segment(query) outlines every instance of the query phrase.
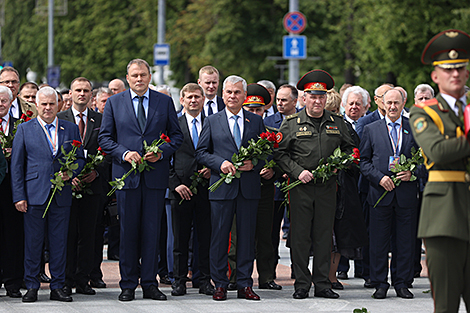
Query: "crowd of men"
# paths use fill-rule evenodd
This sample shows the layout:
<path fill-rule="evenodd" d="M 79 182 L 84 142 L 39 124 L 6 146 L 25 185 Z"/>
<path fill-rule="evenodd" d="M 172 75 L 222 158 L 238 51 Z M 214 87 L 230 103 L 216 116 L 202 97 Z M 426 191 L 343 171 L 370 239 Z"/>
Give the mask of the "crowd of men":
<path fill-rule="evenodd" d="M 108 86 L 95 89 L 86 77 L 78 77 L 71 81 L 69 92 L 59 93 L 51 87 L 30 82 L 20 85 L 20 74 L 12 67 L 0 69 L 0 127 L 4 140 L 0 161 L 1 187 L 0 275 L 8 296 L 35 303 L 41 281 L 50 283 L 50 300 L 70 302 L 72 293 L 95 295 L 94 288 L 106 288 L 101 269 L 103 242 L 103 213 L 106 207 L 117 205 L 120 226 L 108 229 L 109 259 L 119 260 L 121 301 L 134 301 L 136 286 L 141 285 L 144 299 L 167 300 L 158 287 L 157 274 L 161 283 L 172 283 L 171 296 L 185 296 L 188 281 L 203 294 L 219 301 L 227 300 L 227 290 L 237 290 L 237 298 L 260 300 L 253 288 L 253 266 L 256 258 L 260 289 L 282 290 L 275 281 L 280 228 L 286 208 L 285 195 L 278 186 L 298 179 L 302 183 L 289 191 L 289 241 L 296 299 L 308 298 L 313 283 L 315 297 L 339 298 L 334 290 L 344 288 L 335 275 L 340 253 L 346 261 L 340 262 L 338 278 L 346 279 L 350 259 L 355 259 L 355 276 L 365 279 L 364 288 L 376 288 L 372 298 L 385 299 L 388 291 L 389 252 L 391 252 L 391 284 L 400 298 L 411 299 L 413 278 L 421 274 L 421 242 L 417 238 L 424 238 L 436 312 L 457 312 L 461 295 L 470 309 L 469 278 L 469 175 L 466 171 L 470 150 L 463 121 L 469 72 L 466 68 L 470 57 L 470 36 L 460 30 L 448 30 L 435 36 L 424 49 L 422 61 L 435 67 L 431 77 L 440 89 L 436 99 L 431 85 L 419 84 L 414 91 L 414 106 L 409 113 L 405 106 L 408 94 L 402 87 L 386 84 L 376 87 L 373 98 L 378 110 L 369 112 L 371 97 L 361 86 L 344 86 L 337 94 L 333 77 L 322 69 L 305 73 L 296 86 L 283 85 L 278 88 L 270 81 L 264 80 L 249 85 L 242 77 L 232 75 L 225 78 L 219 98 L 219 71 L 211 66 L 201 67 L 197 83 L 187 83 L 180 91 L 181 112 L 177 113 L 168 88 L 152 88 L 150 67 L 145 60 L 135 59 L 128 63 L 126 78 L 129 88 L 119 79 L 112 80 Z M 276 147 L 266 163 L 273 159 L 275 167 L 247 160 L 238 165 L 231 157 L 266 130 L 276 133 Z M 344 171 L 325 180 L 316 179 L 313 171 L 339 147 L 347 155 L 360 148 L 360 173 L 353 163 Z M 404 157 L 410 159 L 421 146 L 425 162 L 415 168 L 398 170 Z M 80 173 L 91 156 L 102 152 L 106 155 L 105 160 L 84 175 Z M 210 193 L 207 187 L 220 179 L 222 174 L 236 177 Z M 113 196 L 108 197 L 109 182 L 122 177 L 127 177 Z M 50 180 L 57 174 L 65 184 L 59 193 L 53 194 Z M 63 160 L 73 154 L 75 166 L 63 171 Z M 145 146 L 161 138 L 162 143 L 155 152 L 146 150 Z M 49 261 L 50 279 L 44 272 L 44 255 Z M 362 214 L 359 223 L 351 224 L 350 216 Z M 167 241 L 171 250 L 170 264 L 166 264 Z M 310 257 L 313 253 L 313 271 L 309 270 Z M 14 135 L 12 147 L 5 140 Z M 20 290 L 22 286 L 28 290 L 23 296 Z"/>

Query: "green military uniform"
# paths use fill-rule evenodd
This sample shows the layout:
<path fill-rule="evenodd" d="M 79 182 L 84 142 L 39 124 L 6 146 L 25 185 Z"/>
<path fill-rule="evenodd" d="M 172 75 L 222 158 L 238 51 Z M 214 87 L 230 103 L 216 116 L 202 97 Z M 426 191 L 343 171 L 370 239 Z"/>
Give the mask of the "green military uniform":
<path fill-rule="evenodd" d="M 332 178 L 325 182 L 318 181 L 300 185 L 290 190 L 290 230 L 293 270 L 296 276 L 295 289 L 310 290 L 312 279 L 315 286 L 315 293 L 332 287 L 328 278 L 330 265 L 333 226 L 336 206 L 336 178 Z M 320 159 L 329 157 L 338 146 L 344 152 L 351 154 L 354 144 L 342 117 L 324 110 L 318 129 L 305 109 L 286 118 L 281 125 L 280 131 L 282 138 L 279 144 L 279 148 L 274 155 L 274 159 L 283 171 L 288 174 L 291 180 L 295 181 L 304 170 L 313 170 L 318 166 Z M 313 244 L 314 251 L 313 274 L 312 276 L 308 268 L 310 248 Z"/>
<path fill-rule="evenodd" d="M 463 123 L 452 108 L 439 93 L 436 98 L 416 105 L 410 110 L 410 121 L 415 140 L 421 147 L 425 155 L 425 164 L 429 171 L 429 178 L 424 191 L 418 231 L 418 237 L 423 238 L 426 246 L 427 264 L 435 306 L 435 312 L 458 312 L 461 296 L 463 296 L 468 312 L 470 310 L 470 185 L 466 168 L 470 154 L 470 145 L 463 134 Z M 433 62 L 434 66 L 452 71 L 468 71 L 461 68 L 467 65 L 470 46 L 470 36 L 458 30 L 449 30 L 436 35 L 428 44 L 424 50 L 422 60 L 424 64 Z M 443 84 L 449 81 L 438 81 Z M 446 86 L 440 86 L 440 90 Z"/>

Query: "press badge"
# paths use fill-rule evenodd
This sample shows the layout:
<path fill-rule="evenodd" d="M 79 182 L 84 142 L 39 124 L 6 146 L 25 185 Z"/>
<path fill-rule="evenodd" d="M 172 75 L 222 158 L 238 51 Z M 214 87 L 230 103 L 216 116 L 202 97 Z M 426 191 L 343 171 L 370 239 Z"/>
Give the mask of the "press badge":
<path fill-rule="evenodd" d="M 389 159 L 389 171 L 392 171 L 396 169 L 396 168 L 399 164 L 400 157 L 398 156 L 390 156 Z"/>

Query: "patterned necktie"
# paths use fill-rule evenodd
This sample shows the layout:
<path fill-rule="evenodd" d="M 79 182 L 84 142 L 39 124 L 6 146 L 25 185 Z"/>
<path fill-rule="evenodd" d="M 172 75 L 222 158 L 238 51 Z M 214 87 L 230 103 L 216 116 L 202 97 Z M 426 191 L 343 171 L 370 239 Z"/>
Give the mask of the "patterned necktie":
<path fill-rule="evenodd" d="M 391 130 L 391 136 L 394 146 L 394 147 L 398 148 L 397 144 L 398 140 L 398 136 L 396 128 L 399 124 L 394 122 L 389 123 L 392 129 Z"/>
<path fill-rule="evenodd" d="M 83 120 L 83 114 L 81 112 L 77 115 L 79 115 L 79 124 L 78 124 L 80 135 L 83 142 L 84 136 L 85 124 Z"/>
<path fill-rule="evenodd" d="M 0 132 L 4 133 L 3 124 L 4 119 L 2 118 L 0 118 Z"/>
<path fill-rule="evenodd" d="M 143 106 L 143 102 L 144 96 L 138 96 L 139 102 L 137 110 L 138 110 L 137 115 L 138 121 L 142 132 L 144 132 L 146 123 L 145 111 Z"/>
<path fill-rule="evenodd" d="M 237 115 L 232 116 L 232 117 L 235 121 L 233 128 L 233 136 L 238 149 L 240 148 L 241 144 L 241 135 L 239 126 L 237 121 L 238 121 L 239 116 Z"/>
<path fill-rule="evenodd" d="M 459 100 L 457 100 L 456 103 L 456 105 L 458 109 L 458 117 L 462 120 L 464 115 L 463 112 L 463 103 Z"/>
<path fill-rule="evenodd" d="M 211 100 L 210 100 L 207 102 L 208 106 L 208 116 L 212 115 L 213 113 L 212 105 L 213 101 Z"/>
<path fill-rule="evenodd" d="M 198 143 L 199 138 L 198 137 L 197 127 L 196 126 L 197 120 L 195 117 L 192 121 L 193 126 L 192 127 L 192 138 L 195 149 L 196 148 Z"/>
<path fill-rule="evenodd" d="M 53 124 L 46 124 L 45 127 L 49 135 L 51 140 L 48 139 L 47 141 L 48 141 L 50 149 L 52 154 L 54 154 L 54 146 L 53 148 L 52 143 L 51 141 L 53 137 L 52 134 L 51 129 L 55 127 L 54 126 Z"/>

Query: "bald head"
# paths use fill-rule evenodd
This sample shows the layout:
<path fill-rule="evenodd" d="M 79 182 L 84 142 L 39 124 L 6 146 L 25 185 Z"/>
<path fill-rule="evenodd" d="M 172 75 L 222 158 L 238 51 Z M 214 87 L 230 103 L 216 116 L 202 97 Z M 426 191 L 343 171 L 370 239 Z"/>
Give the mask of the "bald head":
<path fill-rule="evenodd" d="M 115 94 L 125 91 L 125 85 L 123 81 L 119 79 L 113 79 L 109 84 L 108 86 L 111 91 Z"/>

